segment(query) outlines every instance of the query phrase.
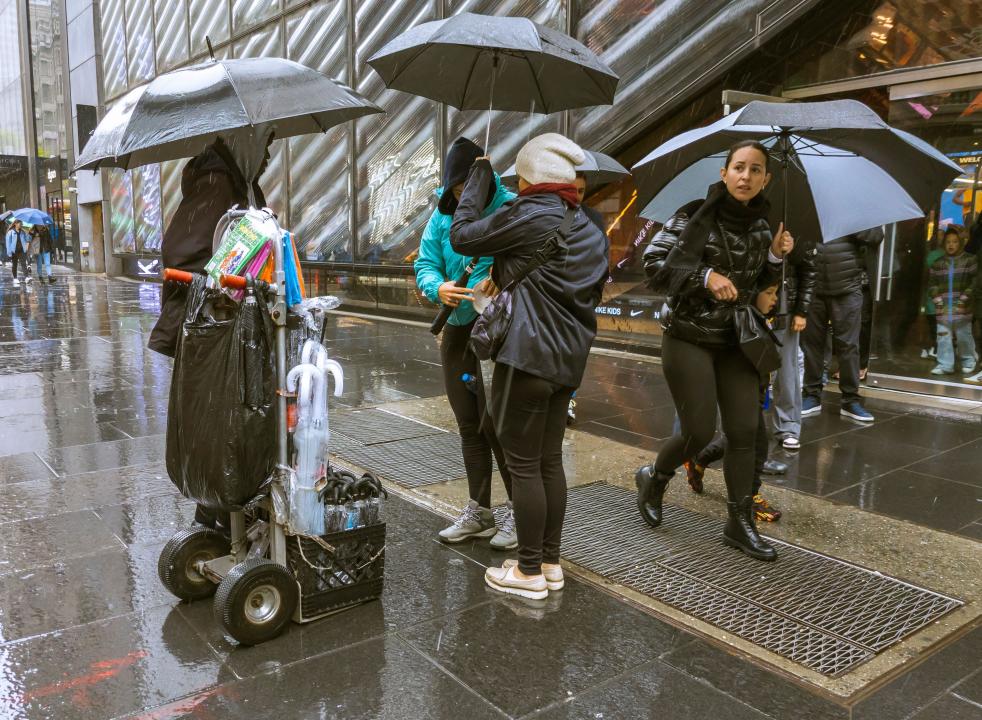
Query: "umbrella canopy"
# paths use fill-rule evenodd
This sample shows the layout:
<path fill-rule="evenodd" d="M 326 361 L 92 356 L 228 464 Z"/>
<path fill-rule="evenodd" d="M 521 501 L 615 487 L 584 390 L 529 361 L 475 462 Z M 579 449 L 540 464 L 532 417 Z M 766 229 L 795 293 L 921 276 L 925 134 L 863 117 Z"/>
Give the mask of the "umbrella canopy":
<path fill-rule="evenodd" d="M 887 124 L 869 108 L 858 101 L 840 100 L 816 103 L 777 103 L 753 102 L 709 126 L 682 133 L 657 148 L 632 168 L 638 189 L 638 202 L 645 205 L 642 216 L 662 223 L 683 204 L 704 197 L 709 185 L 717 181 L 729 147 L 738 140 L 759 140 L 770 150 L 772 179 L 767 191 L 774 211 L 773 222 L 785 221 L 796 236 L 827 241 L 880 225 L 923 216 L 937 202 L 939 195 L 961 171 L 958 166 L 925 142 Z"/>
<path fill-rule="evenodd" d="M 490 16 L 464 12 L 447 19 L 424 23 L 414 27 L 389 42 L 367 61 L 379 73 L 387 87 L 442 102 L 462 110 L 487 109 L 548 113 L 575 108 L 612 103 L 619 77 L 590 50 L 567 35 L 535 23 L 527 18 Z"/>
<path fill-rule="evenodd" d="M 347 87 L 304 65 L 281 58 L 251 58 L 212 61 L 164 74 L 125 95 L 101 121 L 78 159 L 76 170 L 115 167 L 126 169 L 146 164 L 196 156 L 221 137 L 257 147 L 261 153 L 271 132 L 277 139 L 320 132 L 347 121 L 383 110 Z M 251 178 L 247 167 L 240 167 L 244 175 Z"/>
<path fill-rule="evenodd" d="M 50 215 L 40 210 L 32 208 L 22 208 L 11 212 L 8 217 L 4 218 L 9 221 L 18 220 L 27 225 L 36 225 L 41 224 L 54 225 L 54 222 Z"/>
<path fill-rule="evenodd" d="M 584 176 L 588 187 L 593 188 L 610 183 L 620 181 L 631 173 L 613 158 L 603 153 L 585 150 L 586 160 L 576 167 L 576 171 Z M 518 179 L 514 164 L 501 177 L 502 181 L 513 185 L 517 183 Z"/>

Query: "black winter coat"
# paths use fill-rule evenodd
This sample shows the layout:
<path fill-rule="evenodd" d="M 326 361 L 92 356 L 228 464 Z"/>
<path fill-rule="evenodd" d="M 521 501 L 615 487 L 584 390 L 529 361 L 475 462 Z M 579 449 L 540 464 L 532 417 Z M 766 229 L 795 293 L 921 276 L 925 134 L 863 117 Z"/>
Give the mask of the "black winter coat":
<path fill-rule="evenodd" d="M 565 241 L 567 248 L 520 282 L 513 296 L 513 317 L 509 332 L 495 360 L 564 387 L 576 387 L 580 385 L 597 327 L 595 311 L 608 276 L 608 245 L 604 233 L 581 211 L 577 211 Z M 467 257 L 490 256 L 495 258 L 493 278 L 498 287 L 506 286 L 563 221 L 567 205 L 553 193 L 519 196 L 485 218 L 481 217 L 493 173 L 490 163 L 482 160 L 474 165 L 454 216 L 450 237 L 453 250 Z"/>
<path fill-rule="evenodd" d="M 817 280 L 816 261 L 818 250 L 814 243 L 798 241 L 790 254 L 786 258 L 788 265 L 785 270 L 786 276 L 787 307 L 789 315 L 807 318 L 810 305 L 813 299 Z"/>
<path fill-rule="evenodd" d="M 248 207 L 246 188 L 217 153 L 210 149 L 189 161 L 183 169 L 181 187 L 182 199 L 163 236 L 161 247 L 161 258 L 164 267 L 201 273 L 213 253 L 212 247 L 214 232 L 219 220 L 233 206 Z M 161 313 L 149 337 L 148 348 L 173 358 L 184 315 L 187 287 L 177 283 L 169 282 L 164 284 L 161 295 Z M 253 188 L 258 206 L 265 206 L 265 200 L 257 183 Z"/>
<path fill-rule="evenodd" d="M 740 293 L 739 304 L 751 304 L 759 288 L 775 284 L 780 281 L 781 263 L 769 263 L 768 255 L 773 238 L 768 222 L 758 218 L 742 235 L 731 231 L 718 222 L 704 245 L 703 262 L 684 285 L 679 295 L 669 299 L 670 314 L 664 325 L 665 333 L 681 340 L 701 345 L 726 346 L 737 344 L 733 316 L 736 304 L 718 301 L 704 285 L 706 270 L 711 269 L 728 277 Z M 646 273 L 650 280 L 659 270 L 678 241 L 690 218 L 698 209 L 703 201 L 699 200 L 681 207 L 653 238 L 644 253 L 643 262 Z"/>
<path fill-rule="evenodd" d="M 878 227 L 818 245 L 816 260 L 817 278 L 816 294 L 820 296 L 838 296 L 861 291 L 866 265 L 866 254 L 876 248 L 883 240 L 883 231 Z"/>

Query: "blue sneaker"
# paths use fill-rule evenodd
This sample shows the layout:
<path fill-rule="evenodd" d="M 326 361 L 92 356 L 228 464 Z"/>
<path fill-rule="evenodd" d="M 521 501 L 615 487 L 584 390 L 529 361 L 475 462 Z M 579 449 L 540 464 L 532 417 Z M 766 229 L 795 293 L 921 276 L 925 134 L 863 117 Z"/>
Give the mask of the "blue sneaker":
<path fill-rule="evenodd" d="M 874 416 L 864 409 L 859 401 L 853 401 L 848 403 L 844 403 L 840 409 L 840 414 L 860 422 L 874 422 Z"/>
<path fill-rule="evenodd" d="M 818 414 L 821 412 L 821 399 L 816 397 L 807 395 L 803 397 L 802 404 L 802 409 L 801 413 L 802 417 L 806 417 Z"/>

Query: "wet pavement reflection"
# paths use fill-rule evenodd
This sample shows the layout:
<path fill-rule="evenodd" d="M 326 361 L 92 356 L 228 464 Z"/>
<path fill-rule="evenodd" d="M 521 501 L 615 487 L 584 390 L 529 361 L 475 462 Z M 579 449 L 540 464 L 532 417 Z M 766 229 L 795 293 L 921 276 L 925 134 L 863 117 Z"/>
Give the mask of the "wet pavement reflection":
<path fill-rule="evenodd" d="M 259 647 L 242 649 L 219 631 L 209 601 L 181 605 L 163 589 L 157 577 L 157 558 L 165 540 L 192 521 L 193 504 L 176 493 L 163 462 L 171 361 L 145 348 L 159 305 L 159 286 L 60 272 L 56 284 L 14 289 L 5 269 L 0 274 L 0 658 L 0 718 L 106 719 L 111 718 L 454 718 L 535 717 L 564 718 L 849 717 L 852 709 L 833 703 L 573 578 L 544 605 L 498 596 L 485 589 L 482 567 L 502 558 L 478 543 L 449 548 L 433 540 L 444 519 L 394 497 L 387 508 L 386 591 L 381 600 L 305 626 L 291 625 L 283 637 Z M 883 407 L 873 428 L 859 428 L 828 412 L 807 421 L 805 443 L 782 486 L 974 537 L 981 535 L 980 428 Z M 424 328 L 339 315 L 329 321 L 329 351 L 345 365 L 345 393 L 333 407 L 363 407 L 443 394 L 437 347 Z M 655 452 L 672 430 L 671 400 L 657 365 L 622 357 L 596 355 L 578 397 L 578 430 Z M 901 707 L 869 704 L 875 718 L 901 718 L 937 698 L 935 708 L 982 708 L 972 678 L 960 681 L 982 654 L 982 630 L 953 642 L 941 667 L 950 670 L 943 684 L 936 664 L 905 675 L 903 690 L 912 699 Z"/>

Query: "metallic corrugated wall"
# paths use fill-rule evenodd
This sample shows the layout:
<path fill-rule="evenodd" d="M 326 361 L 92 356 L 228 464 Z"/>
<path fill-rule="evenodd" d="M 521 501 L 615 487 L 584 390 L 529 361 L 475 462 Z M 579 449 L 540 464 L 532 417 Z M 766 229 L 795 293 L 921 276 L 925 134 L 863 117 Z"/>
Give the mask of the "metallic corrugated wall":
<path fill-rule="evenodd" d="M 311 261 L 351 261 L 401 263 L 415 247 L 432 207 L 432 193 L 439 183 L 440 159 L 450 141 L 463 134 L 483 144 L 486 112 L 462 112 L 386 88 L 364 60 L 395 35 L 412 25 L 465 11 L 529 17 L 557 29 L 570 30 L 622 75 L 617 105 L 565 114 L 494 113 L 490 151 L 497 167 L 504 169 L 527 138 L 544 131 L 568 131 L 584 146 L 609 152 L 739 59 L 789 19 L 814 4 L 815 0 L 378 0 L 153 0 L 102 0 L 102 27 L 105 92 L 110 101 L 154 74 L 206 58 L 205 36 L 211 37 L 218 57 L 280 56 L 293 58 L 350 84 L 389 112 L 332 130 L 329 134 L 275 142 L 270 167 L 262 181 L 269 203 L 297 234 L 303 257 Z M 117 252 L 152 251 L 160 233 L 140 225 L 172 214 L 181 163 L 158 172 L 134 177 L 112 172 L 111 230 Z M 158 202 L 161 180 L 169 193 L 163 210 Z"/>

